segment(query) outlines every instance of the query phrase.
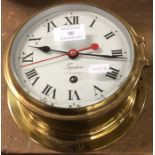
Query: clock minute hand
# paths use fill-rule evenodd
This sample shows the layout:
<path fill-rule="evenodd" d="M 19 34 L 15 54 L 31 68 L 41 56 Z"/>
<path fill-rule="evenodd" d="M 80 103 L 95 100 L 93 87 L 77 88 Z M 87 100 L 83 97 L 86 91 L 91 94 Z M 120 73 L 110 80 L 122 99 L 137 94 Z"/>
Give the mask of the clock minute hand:
<path fill-rule="evenodd" d="M 124 57 L 117 56 L 109 55 L 100 55 L 96 54 L 82 53 L 78 53 L 81 55 L 85 55 L 98 57 L 109 58 L 114 58 L 127 59 Z"/>

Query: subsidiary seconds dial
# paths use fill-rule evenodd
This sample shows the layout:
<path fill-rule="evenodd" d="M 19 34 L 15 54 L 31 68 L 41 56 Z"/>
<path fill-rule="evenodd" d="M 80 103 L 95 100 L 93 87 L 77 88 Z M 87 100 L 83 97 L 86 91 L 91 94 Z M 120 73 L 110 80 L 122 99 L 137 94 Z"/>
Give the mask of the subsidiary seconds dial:
<path fill-rule="evenodd" d="M 81 11 L 79 7 L 74 11 L 64 11 L 46 16 L 47 17 L 37 16 L 38 20 L 30 20 L 28 28 L 19 33 L 19 37 L 13 46 L 11 54 L 11 66 L 14 72 L 15 77 L 24 91 L 37 100 L 46 105 L 63 108 L 76 108 L 89 106 L 106 99 L 117 92 L 125 82 L 129 76 L 133 65 L 134 54 L 130 36 L 128 32 L 120 22 L 114 17 L 107 13 L 98 13 L 86 11 Z"/>

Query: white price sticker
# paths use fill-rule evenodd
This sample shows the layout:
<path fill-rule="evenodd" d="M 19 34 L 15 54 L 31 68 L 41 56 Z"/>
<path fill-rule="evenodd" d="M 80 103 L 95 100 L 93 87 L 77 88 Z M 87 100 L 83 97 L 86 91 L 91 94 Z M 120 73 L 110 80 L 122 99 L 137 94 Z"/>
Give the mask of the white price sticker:
<path fill-rule="evenodd" d="M 66 25 L 66 26 L 55 28 L 53 34 L 54 32 L 54 40 L 57 41 L 68 41 L 77 40 L 81 40 L 85 39 L 85 29 L 84 25 Z"/>
<path fill-rule="evenodd" d="M 89 73 L 106 73 L 109 69 L 110 65 L 109 67 L 109 64 L 94 64 L 90 65 L 88 69 L 89 69 Z"/>

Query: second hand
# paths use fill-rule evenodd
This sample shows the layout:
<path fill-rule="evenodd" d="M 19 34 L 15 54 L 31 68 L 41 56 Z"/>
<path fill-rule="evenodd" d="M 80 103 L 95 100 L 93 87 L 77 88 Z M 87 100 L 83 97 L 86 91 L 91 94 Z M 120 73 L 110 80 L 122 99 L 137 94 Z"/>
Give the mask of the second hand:
<path fill-rule="evenodd" d="M 22 65 L 21 66 L 21 67 L 25 67 L 29 66 L 43 62 L 57 58 L 67 55 L 69 54 L 67 53 L 63 54 L 62 54 L 58 56 L 52 57 L 38 61 L 30 64 Z"/>

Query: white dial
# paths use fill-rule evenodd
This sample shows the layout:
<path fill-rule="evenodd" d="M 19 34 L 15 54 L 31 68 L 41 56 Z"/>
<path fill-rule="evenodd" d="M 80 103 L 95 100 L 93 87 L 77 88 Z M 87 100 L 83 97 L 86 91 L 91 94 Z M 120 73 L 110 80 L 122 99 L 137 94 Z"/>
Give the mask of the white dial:
<path fill-rule="evenodd" d="M 113 16 L 106 12 L 96 8 L 94 10 L 89 6 L 84 9 L 79 5 L 74 4 L 71 8 L 70 4 L 62 7 L 57 7 L 52 13 L 52 8 L 47 11 L 42 13 L 37 16 L 32 18 L 29 22 L 17 36 L 12 47 L 11 54 L 11 65 L 15 76 L 19 84 L 29 95 L 42 102 L 42 104 L 64 108 L 77 108 L 92 105 L 106 99 L 118 91 L 126 81 L 132 69 L 134 61 L 134 52 L 132 42 L 130 36 L 124 26 Z"/>

